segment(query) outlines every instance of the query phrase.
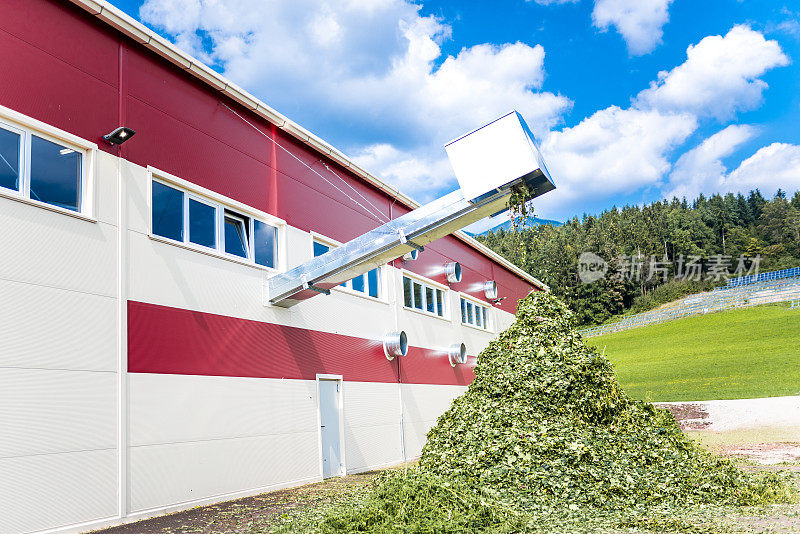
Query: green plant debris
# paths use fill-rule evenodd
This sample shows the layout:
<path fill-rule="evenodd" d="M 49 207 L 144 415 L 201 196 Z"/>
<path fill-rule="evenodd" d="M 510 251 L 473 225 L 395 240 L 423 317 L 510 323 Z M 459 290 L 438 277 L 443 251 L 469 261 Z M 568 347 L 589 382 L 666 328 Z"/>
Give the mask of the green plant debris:
<path fill-rule="evenodd" d="M 475 379 L 430 432 L 417 467 L 380 475 L 369 489 L 334 507 L 313 510 L 305 515 L 287 518 L 283 531 L 348 532 L 591 532 L 607 529 L 616 532 L 718 532 L 722 527 L 709 519 L 708 507 L 739 507 L 792 501 L 794 493 L 778 474 L 757 475 L 740 470 L 731 461 L 714 456 L 685 437 L 669 413 L 627 396 L 618 383 L 609 362 L 572 330 L 572 313 L 550 293 L 538 292 L 519 302 L 516 321 L 480 354 L 475 370 Z"/>

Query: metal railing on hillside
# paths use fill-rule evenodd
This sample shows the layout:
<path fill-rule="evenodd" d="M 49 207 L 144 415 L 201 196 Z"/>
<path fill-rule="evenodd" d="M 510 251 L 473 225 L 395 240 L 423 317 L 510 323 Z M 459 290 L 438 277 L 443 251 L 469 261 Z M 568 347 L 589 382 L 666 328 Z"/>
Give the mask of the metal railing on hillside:
<path fill-rule="evenodd" d="M 784 270 L 771 271 L 729 279 L 725 288 L 717 288 L 720 289 L 743 286 L 763 281 L 775 280 L 789 278 L 800 277 L 800 267 L 793 267 L 795 268 L 782 269 Z"/>
<path fill-rule="evenodd" d="M 666 309 L 660 309 L 629 316 L 619 321 L 590 328 L 581 332 L 586 338 L 669 321 L 677 319 L 730 309 L 748 307 L 770 303 L 792 301 L 792 308 L 799 307 L 795 302 L 800 303 L 800 276 L 793 278 L 770 280 L 711 292 L 690 295 L 680 300 L 676 305 Z"/>

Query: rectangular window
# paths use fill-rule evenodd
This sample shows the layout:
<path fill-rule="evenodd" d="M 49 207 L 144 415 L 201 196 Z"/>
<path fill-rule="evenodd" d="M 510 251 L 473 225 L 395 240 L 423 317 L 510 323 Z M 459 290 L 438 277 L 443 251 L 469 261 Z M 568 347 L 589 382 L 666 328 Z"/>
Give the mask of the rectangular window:
<path fill-rule="evenodd" d="M 226 210 L 224 221 L 224 249 L 226 253 L 244 258 L 249 258 L 249 246 L 248 248 L 249 239 L 247 233 L 248 222 L 245 218 Z"/>
<path fill-rule="evenodd" d="M 490 329 L 488 307 L 468 300 L 462 297 L 460 300 L 461 310 L 462 324 L 474 326 L 481 329 L 488 330 Z"/>
<path fill-rule="evenodd" d="M 278 262 L 277 235 L 278 229 L 272 225 L 237 212 L 211 200 L 198 198 L 188 192 L 153 179 L 151 183 L 151 234 L 182 243 L 200 246 L 214 251 L 221 255 L 226 254 L 240 258 L 259 265 L 275 268 Z"/>
<path fill-rule="evenodd" d="M 425 290 L 426 310 L 431 313 L 436 313 L 436 303 L 434 297 L 434 289 L 426 286 Z"/>
<path fill-rule="evenodd" d="M 152 232 L 157 235 L 178 241 L 183 241 L 184 203 L 184 193 L 181 191 L 158 182 L 152 182 Z"/>
<path fill-rule="evenodd" d="M 216 208 L 203 202 L 189 198 L 189 238 L 190 242 L 203 246 L 211 248 L 216 248 Z"/>
<path fill-rule="evenodd" d="M 30 197 L 45 203 L 75 211 L 80 211 L 82 166 L 82 154 L 60 144 L 32 135 L 31 148 Z"/>
<path fill-rule="evenodd" d="M 351 289 L 358 292 L 365 293 L 365 284 L 364 275 L 361 275 L 354 278 L 350 281 L 351 285 Z"/>
<path fill-rule="evenodd" d="M 370 297 L 378 298 L 380 291 L 379 282 L 380 284 L 379 269 L 375 268 L 367 273 L 368 293 Z"/>
<path fill-rule="evenodd" d="M 21 153 L 22 149 L 22 134 L 1 128 L 0 129 L 0 187 L 17 191 L 20 189 L 20 164 L 22 157 Z"/>
<path fill-rule="evenodd" d="M 17 192 L 23 197 L 75 212 L 82 212 L 85 165 L 85 150 L 52 140 L 23 129 L 0 123 L 0 188 Z"/>
<path fill-rule="evenodd" d="M 445 294 L 443 290 L 413 279 L 407 276 L 403 276 L 403 301 L 405 307 L 420 310 L 433 315 L 444 317 L 445 313 Z"/>
<path fill-rule="evenodd" d="M 254 220 L 254 245 L 255 263 L 272 268 L 276 268 L 277 250 L 277 228 L 258 220 Z"/>
<path fill-rule="evenodd" d="M 422 284 L 415 282 L 413 282 L 413 288 L 414 308 L 419 309 L 423 309 L 423 299 Z"/>

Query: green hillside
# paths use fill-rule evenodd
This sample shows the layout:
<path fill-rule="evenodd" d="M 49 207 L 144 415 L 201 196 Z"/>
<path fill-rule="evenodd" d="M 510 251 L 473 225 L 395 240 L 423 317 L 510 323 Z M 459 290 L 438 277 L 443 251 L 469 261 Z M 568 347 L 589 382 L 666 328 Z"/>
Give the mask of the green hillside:
<path fill-rule="evenodd" d="M 750 398 L 800 394 L 800 310 L 791 310 L 781 305 L 767 305 L 709 314 L 587 339 L 612 361 L 620 382 L 633 397 L 655 401 L 675 401 Z"/>

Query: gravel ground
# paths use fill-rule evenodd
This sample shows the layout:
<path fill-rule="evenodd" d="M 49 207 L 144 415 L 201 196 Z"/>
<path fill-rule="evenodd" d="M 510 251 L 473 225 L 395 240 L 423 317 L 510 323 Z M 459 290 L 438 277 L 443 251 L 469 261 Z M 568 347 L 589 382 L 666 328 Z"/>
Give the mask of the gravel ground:
<path fill-rule="evenodd" d="M 249 533 L 277 522 L 281 515 L 301 507 L 310 507 L 343 497 L 372 480 L 376 476 L 377 471 L 328 479 L 323 482 L 263 494 L 188 510 L 92 532 L 106 534 L 187 534 L 192 533 L 215 534 L 232 534 Z"/>

